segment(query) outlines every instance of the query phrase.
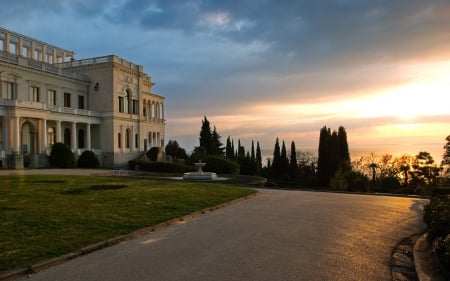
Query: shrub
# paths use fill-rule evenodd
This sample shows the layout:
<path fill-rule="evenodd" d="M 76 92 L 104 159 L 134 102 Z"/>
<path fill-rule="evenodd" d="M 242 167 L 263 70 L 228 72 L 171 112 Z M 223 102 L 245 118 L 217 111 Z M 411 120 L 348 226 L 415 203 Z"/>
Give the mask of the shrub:
<path fill-rule="evenodd" d="M 359 192 L 363 192 L 367 191 L 369 184 L 369 179 L 364 173 L 353 171 L 352 171 L 342 174 L 343 173 L 338 173 L 331 179 L 330 183 L 332 190 L 348 191 Z"/>
<path fill-rule="evenodd" d="M 75 165 L 75 156 L 67 145 L 63 143 L 56 143 L 54 144 L 53 144 L 49 159 L 50 164 L 52 167 L 65 168 L 73 168 Z"/>
<path fill-rule="evenodd" d="M 83 168 L 97 168 L 101 165 L 100 164 L 99 160 L 93 151 L 84 151 L 80 156 L 78 159 L 77 164 L 78 167 Z"/>
<path fill-rule="evenodd" d="M 153 147 L 151 148 L 147 151 L 146 156 L 147 156 L 149 160 L 153 161 L 157 161 L 157 159 L 159 151 L 159 147 Z"/>
<path fill-rule="evenodd" d="M 431 241 L 438 237 L 444 237 L 448 234 L 450 234 L 450 196 L 439 196 L 431 199 L 429 204 L 424 207 L 423 216 L 424 221 L 428 227 L 428 236 Z"/>
<path fill-rule="evenodd" d="M 216 172 L 216 173 L 227 174 L 238 174 L 239 170 L 239 164 L 231 160 L 224 157 L 212 155 L 210 155 L 206 157 L 205 162 L 206 162 L 205 171 Z"/>
<path fill-rule="evenodd" d="M 381 179 L 381 190 L 386 191 L 391 191 L 389 192 L 396 191 L 397 191 L 401 189 L 401 184 L 397 178 L 392 176 L 388 176 Z"/>
<path fill-rule="evenodd" d="M 423 216 L 424 222 L 427 224 L 428 238 L 432 245 L 432 250 L 438 257 L 442 265 L 442 267 L 447 278 L 450 278 L 450 196 L 446 195 L 446 196 L 433 197 L 428 204 L 424 207 Z"/>

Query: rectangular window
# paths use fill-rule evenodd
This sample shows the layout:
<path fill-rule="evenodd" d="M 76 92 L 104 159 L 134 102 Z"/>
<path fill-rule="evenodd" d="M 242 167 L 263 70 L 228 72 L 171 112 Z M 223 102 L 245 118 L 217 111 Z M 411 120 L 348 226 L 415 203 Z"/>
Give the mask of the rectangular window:
<path fill-rule="evenodd" d="M 14 97 L 14 83 L 5 81 L 2 84 L 2 95 L 4 99 L 13 99 Z"/>
<path fill-rule="evenodd" d="M 85 109 L 84 102 L 84 96 L 80 95 L 78 97 L 78 108 L 81 109 Z"/>
<path fill-rule="evenodd" d="M 48 90 L 47 94 L 48 100 L 48 105 L 55 106 L 56 104 L 56 91 L 54 90 Z"/>
<path fill-rule="evenodd" d="M 132 100 L 132 114 L 137 115 L 139 114 L 139 105 L 138 100 Z"/>
<path fill-rule="evenodd" d="M 137 134 L 135 134 L 135 148 L 138 148 L 139 144 L 139 135 Z"/>
<path fill-rule="evenodd" d="M 120 95 L 119 100 L 119 112 L 122 112 L 123 114 L 124 110 L 124 97 L 121 97 Z"/>
<path fill-rule="evenodd" d="M 35 86 L 31 86 L 30 89 L 30 101 L 39 102 L 39 88 Z"/>
<path fill-rule="evenodd" d="M 69 93 L 64 93 L 64 107 L 71 107 L 71 94 Z"/>

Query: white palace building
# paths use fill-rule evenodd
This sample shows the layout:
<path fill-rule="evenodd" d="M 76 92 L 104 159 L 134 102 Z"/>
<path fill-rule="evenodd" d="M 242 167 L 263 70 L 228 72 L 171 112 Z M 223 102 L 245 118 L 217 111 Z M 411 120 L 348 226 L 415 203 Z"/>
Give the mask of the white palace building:
<path fill-rule="evenodd" d="M 76 60 L 73 52 L 28 37 L 5 29 L 0 28 L 0 167 L 18 169 L 26 167 L 33 168 L 48 167 L 48 156 L 54 143 L 62 142 L 68 145 L 77 157 L 85 150 L 92 150 L 98 155 L 102 167 L 109 168 L 125 167 L 129 160 L 135 159 L 152 147 L 163 147 L 165 134 L 164 97 L 152 93 L 153 82 L 140 65 L 136 65 L 114 55 L 86 59 Z"/>

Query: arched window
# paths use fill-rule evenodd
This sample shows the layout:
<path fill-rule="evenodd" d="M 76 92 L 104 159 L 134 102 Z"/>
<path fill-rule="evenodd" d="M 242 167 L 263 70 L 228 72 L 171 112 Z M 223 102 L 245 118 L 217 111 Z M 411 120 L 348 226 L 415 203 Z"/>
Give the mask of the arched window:
<path fill-rule="evenodd" d="M 118 148 L 121 148 L 122 146 L 122 138 L 121 133 L 118 133 Z"/>
<path fill-rule="evenodd" d="M 84 143 L 85 143 L 84 139 L 85 141 L 84 131 L 83 129 L 79 129 L 78 132 L 78 148 L 83 148 L 85 147 Z"/>
<path fill-rule="evenodd" d="M 55 142 L 55 129 L 53 127 L 49 127 L 47 130 L 47 146 L 50 148 Z"/>
<path fill-rule="evenodd" d="M 125 141 L 125 146 L 126 148 L 130 148 L 130 129 L 128 129 L 126 130 Z"/>

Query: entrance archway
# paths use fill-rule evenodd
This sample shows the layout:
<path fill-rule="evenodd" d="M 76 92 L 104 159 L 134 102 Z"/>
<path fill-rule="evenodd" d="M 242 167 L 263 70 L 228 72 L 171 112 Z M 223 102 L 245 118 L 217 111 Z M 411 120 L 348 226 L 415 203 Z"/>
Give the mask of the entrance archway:
<path fill-rule="evenodd" d="M 21 132 L 21 147 L 20 147 L 22 155 L 33 155 L 37 153 L 37 147 L 38 143 L 37 138 L 38 134 L 33 124 L 32 123 L 27 121 L 22 125 Z"/>

